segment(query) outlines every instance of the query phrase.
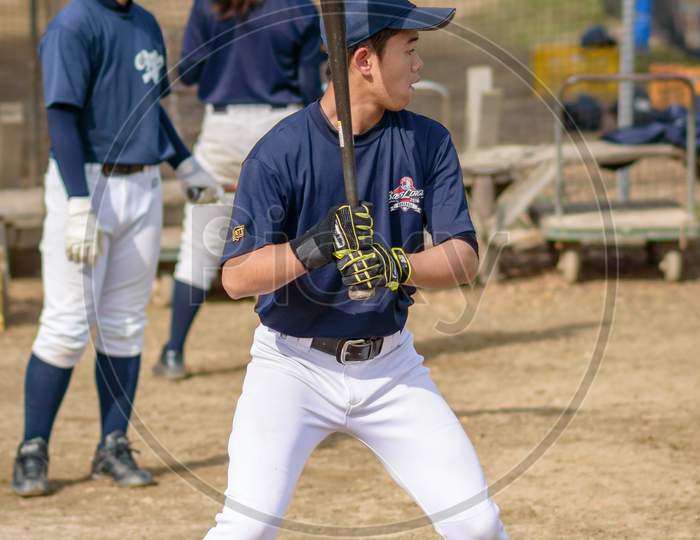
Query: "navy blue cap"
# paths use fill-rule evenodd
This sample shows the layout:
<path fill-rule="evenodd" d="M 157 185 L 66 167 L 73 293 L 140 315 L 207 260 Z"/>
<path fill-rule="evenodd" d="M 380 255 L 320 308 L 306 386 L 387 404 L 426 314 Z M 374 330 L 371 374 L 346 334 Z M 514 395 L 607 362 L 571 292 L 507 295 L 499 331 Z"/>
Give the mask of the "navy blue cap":
<path fill-rule="evenodd" d="M 377 33 L 385 29 L 408 30 L 432 30 L 440 28 L 448 24 L 455 14 L 455 8 L 419 8 L 407 0 L 345 0 L 346 46 L 350 48 L 366 40 Z M 327 47 L 327 39 L 323 22 L 321 17 L 321 31 L 323 42 Z"/>

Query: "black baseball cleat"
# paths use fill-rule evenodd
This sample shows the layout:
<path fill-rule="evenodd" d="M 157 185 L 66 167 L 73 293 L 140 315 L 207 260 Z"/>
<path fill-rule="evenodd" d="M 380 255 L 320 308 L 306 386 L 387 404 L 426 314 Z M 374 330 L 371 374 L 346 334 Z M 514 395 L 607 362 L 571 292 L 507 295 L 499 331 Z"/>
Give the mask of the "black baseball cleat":
<path fill-rule="evenodd" d="M 174 380 L 182 379 L 188 376 L 184 364 L 184 357 L 182 351 L 170 350 L 164 347 L 162 351 L 158 362 L 154 365 L 152 370 L 155 375 L 163 377 L 167 379 Z"/>
<path fill-rule="evenodd" d="M 48 452 L 47 443 L 42 437 L 38 437 L 22 442 L 19 446 L 14 463 L 12 485 L 13 491 L 18 495 L 24 497 L 29 497 L 45 495 L 49 493 L 48 484 Z"/>
<path fill-rule="evenodd" d="M 111 476 L 117 485 L 123 487 L 136 487 L 149 485 L 154 483 L 151 473 L 138 467 L 132 455 L 134 451 L 131 447 L 126 435 L 120 431 L 114 431 L 106 436 L 103 448 L 97 447 L 94 458 L 93 457 L 91 479 L 97 479 L 105 475 Z"/>

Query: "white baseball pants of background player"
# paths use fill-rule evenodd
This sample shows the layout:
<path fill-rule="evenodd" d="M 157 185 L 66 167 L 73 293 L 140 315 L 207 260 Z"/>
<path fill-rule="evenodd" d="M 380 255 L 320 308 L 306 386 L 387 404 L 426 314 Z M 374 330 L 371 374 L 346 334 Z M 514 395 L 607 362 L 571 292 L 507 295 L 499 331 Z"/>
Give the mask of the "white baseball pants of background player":
<path fill-rule="evenodd" d="M 260 138 L 285 117 L 301 109 L 301 105 L 292 105 L 282 108 L 273 108 L 267 104 L 229 105 L 225 111 L 215 112 L 211 105 L 206 106 L 201 132 L 194 149 L 194 156 L 204 169 L 224 186 L 237 183 L 243 161 Z M 233 195 L 229 194 L 220 204 L 196 205 L 185 203 L 183 226 L 179 255 L 174 274 L 176 280 L 208 291 L 213 280 L 218 274 L 220 258 L 222 254 L 231 213 Z"/>
<path fill-rule="evenodd" d="M 380 355 L 369 361 L 352 365 L 340 365 L 333 356 L 309 348 L 311 340 L 284 336 L 260 325 L 256 331 L 242 392 L 236 407 L 228 449 L 230 461 L 225 506 L 204 540 L 265 540 L 274 538 L 292 495 L 294 487 L 311 452 L 325 437 L 334 432 L 346 433 L 360 440 L 379 458 L 395 481 L 410 494 L 427 516 L 434 516 L 473 498 L 475 502 L 449 516 L 432 519 L 436 530 L 443 538 L 451 540 L 508 540 L 499 517 L 499 509 L 488 496 L 486 482 L 476 453 L 462 426 L 433 383 L 420 355 L 415 351 L 411 334 L 406 330 L 386 338 Z"/>
<path fill-rule="evenodd" d="M 88 342 L 91 328 L 95 329 L 95 346 L 98 351 L 117 357 L 129 357 L 141 353 L 146 319 L 145 313 L 158 263 L 162 217 L 162 194 L 159 167 L 149 165 L 144 171 L 129 175 L 104 177 L 98 164 L 86 164 L 86 175 L 99 227 L 104 233 L 101 255 L 93 266 L 73 263 L 66 259 L 64 234 L 67 215 L 67 195 L 55 161 L 51 160 L 45 178 L 45 202 L 47 211 L 41 243 L 44 301 L 39 330 L 32 349 L 43 361 L 61 368 L 72 368 L 81 357 Z"/>

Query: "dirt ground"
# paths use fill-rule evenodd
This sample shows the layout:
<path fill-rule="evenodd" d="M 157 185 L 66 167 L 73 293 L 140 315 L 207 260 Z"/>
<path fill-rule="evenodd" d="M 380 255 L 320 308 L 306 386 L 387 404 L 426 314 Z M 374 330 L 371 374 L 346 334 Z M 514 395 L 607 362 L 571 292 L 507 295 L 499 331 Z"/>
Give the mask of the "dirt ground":
<path fill-rule="evenodd" d="M 482 288 L 422 293 L 413 310 L 409 324 L 432 375 L 475 444 L 512 539 L 697 539 L 700 528 L 699 414 L 698 324 L 700 289 L 700 258 L 696 254 L 686 282 L 668 285 L 643 265 L 643 253 L 624 258 L 620 287 L 604 282 L 600 258 L 588 266 L 583 283 L 570 287 L 540 260 L 534 264 L 513 258 L 506 267 L 511 279 Z M 151 377 L 150 367 L 166 334 L 168 310 L 151 305 L 135 425 L 130 430 L 142 464 L 154 471 L 158 485 L 136 491 L 122 490 L 86 477 L 98 432 L 98 411 L 90 355 L 78 366 L 51 440 L 52 496 L 24 501 L 10 494 L 11 463 L 21 433 L 23 373 L 41 305 L 40 281 L 34 277 L 14 280 L 11 287 L 13 326 L 0 336 L 2 371 L 0 390 L 0 537 L 27 539 L 201 539 L 219 508 L 226 477 L 226 446 L 234 405 L 241 388 L 255 319 L 252 301 L 231 302 L 220 296 L 207 303 L 195 325 L 186 355 L 194 376 L 180 383 L 165 382 Z M 392 481 L 366 449 L 350 438 L 333 436 L 315 451 L 304 472 L 287 517 L 295 522 L 326 527 L 382 527 L 421 517 L 418 508 Z M 593 359 L 605 306 L 614 299 L 615 311 L 604 358 L 578 413 L 566 409 L 596 369 Z M 404 529 L 399 524 L 390 539 L 437 538 L 431 527 Z M 280 539 L 313 538 L 297 531 L 283 531 Z M 544 452 L 537 448 L 547 436 L 554 441 Z"/>

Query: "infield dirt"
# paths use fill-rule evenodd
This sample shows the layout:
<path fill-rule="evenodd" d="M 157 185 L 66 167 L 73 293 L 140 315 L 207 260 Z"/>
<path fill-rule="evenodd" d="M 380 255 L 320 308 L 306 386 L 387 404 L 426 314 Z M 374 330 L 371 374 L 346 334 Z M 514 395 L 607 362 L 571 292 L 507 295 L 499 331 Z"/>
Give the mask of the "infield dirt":
<path fill-rule="evenodd" d="M 623 262 L 609 341 L 601 367 L 578 412 L 568 415 L 567 408 L 591 365 L 605 304 L 616 287 L 602 280 L 600 263 L 593 263 L 581 285 L 567 286 L 555 272 L 510 261 L 512 279 L 481 289 L 422 293 L 408 323 L 434 378 L 476 446 L 490 483 L 505 487 L 493 493 L 512 539 L 692 539 L 700 532 L 700 462 L 697 449 L 700 445 L 700 332 L 700 266 L 697 255 L 685 283 L 665 284 L 653 270 L 641 270 L 640 256 Z M 76 370 L 52 437 L 50 473 L 54 494 L 43 499 L 21 500 L 10 494 L 11 464 L 22 429 L 23 375 L 41 305 L 41 284 L 37 278 L 14 279 L 11 288 L 13 326 L 0 336 L 3 377 L 0 381 L 0 537 L 23 539 L 194 539 L 203 537 L 220 507 L 220 496 L 209 497 L 209 490 L 223 492 L 226 480 L 226 447 L 234 405 L 240 392 L 256 317 L 251 301 L 231 302 L 220 295 L 208 302 L 196 321 L 186 355 L 194 376 L 177 384 L 155 379 L 149 371 L 166 334 L 169 312 L 151 305 L 137 406 L 138 421 L 130 431 L 142 464 L 154 471 L 158 485 L 132 492 L 88 479 L 89 466 L 98 433 L 98 412 L 91 355 L 86 355 Z M 344 436 L 332 436 L 316 450 L 303 473 L 287 517 L 295 521 L 324 526 L 379 526 L 419 517 L 421 513 L 362 445 Z M 503 480 L 528 457 L 557 422 L 571 421 L 552 446 L 512 481 Z M 450 322 L 464 311 L 466 299 L 475 315 L 450 336 L 436 331 L 437 321 Z M 401 540 L 438 538 L 429 526 L 389 536 Z M 168 468 L 154 440 L 171 454 L 165 461 L 182 465 Z M 285 531 L 280 539 L 313 538 L 302 533 Z"/>

